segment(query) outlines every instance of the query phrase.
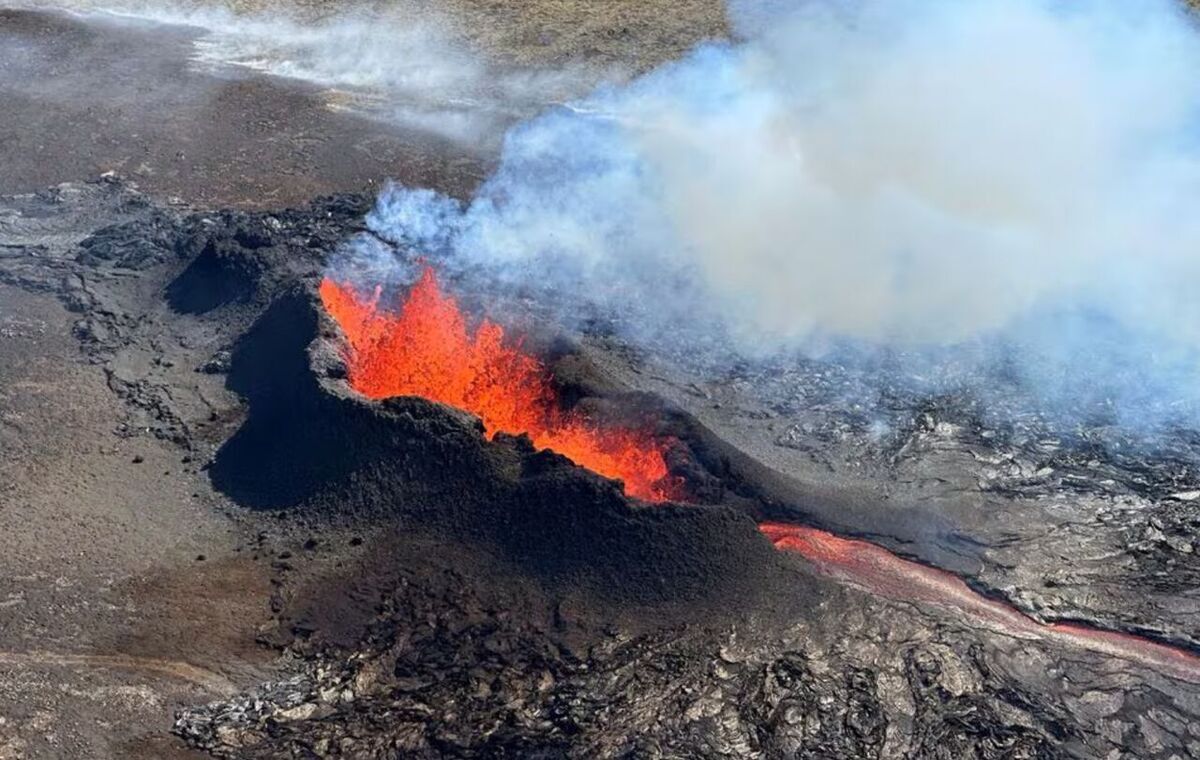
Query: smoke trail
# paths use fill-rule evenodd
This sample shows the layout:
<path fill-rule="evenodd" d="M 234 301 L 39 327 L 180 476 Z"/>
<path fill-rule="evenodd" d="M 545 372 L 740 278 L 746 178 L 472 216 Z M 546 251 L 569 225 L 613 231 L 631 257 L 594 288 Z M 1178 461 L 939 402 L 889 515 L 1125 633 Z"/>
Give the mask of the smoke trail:
<path fill-rule="evenodd" d="M 570 295 L 626 316 L 638 340 L 690 341 L 719 329 L 737 352 L 749 355 L 831 344 L 913 351 L 923 361 L 1001 363 L 1062 410 L 1098 403 L 1141 423 L 1194 414 L 1200 338 L 1200 301 L 1192 293 L 1200 271 L 1200 215 L 1191 212 L 1200 188 L 1200 147 L 1196 143 L 1200 41 L 1183 11 L 1170 2 L 1001 0 L 865 3 L 827 2 L 753 4 L 755 17 L 733 9 L 743 41 L 711 46 L 622 87 L 605 88 L 568 108 L 554 109 L 508 133 L 500 167 L 468 205 L 398 186 L 385 192 L 369 224 L 383 238 L 440 255 L 448 266 Z"/>
<path fill-rule="evenodd" d="M 109 18 L 127 18 L 193 27 L 203 31 L 194 43 L 193 61 L 203 70 L 220 72 L 231 67 L 304 81 L 329 90 L 335 103 L 405 126 L 432 132 L 484 148 L 510 123 L 535 114 L 548 104 L 575 97 L 602 81 L 621 77 L 616 70 L 593 70 L 580 66 L 561 66 L 552 72 L 493 67 L 459 41 L 454 20 L 409 0 L 395 0 L 383 8 L 324 10 L 320 19 L 289 15 L 280 9 L 236 14 L 217 0 L 177 0 L 167 3 L 144 0 L 61 0 L 63 8 Z M 30 7 L 44 9 L 45 3 L 29 2 Z"/>

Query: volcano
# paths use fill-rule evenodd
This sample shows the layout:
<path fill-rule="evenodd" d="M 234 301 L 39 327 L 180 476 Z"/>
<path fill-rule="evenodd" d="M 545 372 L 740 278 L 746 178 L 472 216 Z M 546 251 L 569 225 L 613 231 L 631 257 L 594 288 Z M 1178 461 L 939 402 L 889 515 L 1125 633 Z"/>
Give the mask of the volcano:
<path fill-rule="evenodd" d="M 233 696 L 180 709 L 175 729 L 190 745 L 226 757 L 273 757 L 338 745 L 354 756 L 484 756 L 678 754 L 791 756 L 805 751 L 831 757 L 894 756 L 893 742 L 920 756 L 1086 756 L 1109 741 L 1092 728 L 1097 710 L 1130 727 L 1145 713 L 1184 725 L 1197 671 L 1186 610 L 1157 606 L 1181 571 L 1128 606 L 1116 573 L 1106 597 L 1072 598 L 1068 582 L 1012 589 L 996 581 L 1085 547 L 1061 537 L 1052 552 L 1033 538 L 1015 541 L 1026 556 L 1006 569 L 995 564 L 1014 542 L 1011 523 L 970 522 L 939 499 L 783 469 L 780 457 L 797 451 L 798 431 L 730 394 L 739 379 L 700 386 L 685 373 L 623 350 L 611 335 L 531 336 L 461 306 L 414 252 L 394 251 L 418 276 L 402 286 L 359 288 L 328 277 L 326 253 L 354 231 L 365 200 L 345 196 L 287 214 L 177 217 L 112 182 L 55 200 L 23 199 L 22 215 L 67 229 L 104 208 L 127 209 L 128 219 L 62 248 L 70 256 L 15 258 L 5 271 L 75 303 L 86 354 L 121 378 L 129 346 L 186 345 L 141 381 L 116 386 L 171 446 L 216 448 L 205 468 L 206 479 L 256 527 L 245 549 L 272 573 L 271 618 L 257 630 L 260 646 L 290 653 L 291 671 Z M 546 437 L 563 428 L 584 431 L 602 452 L 616 439 L 654 454 L 687 500 L 640 497 L 629 473 L 594 465 Z M 909 453 L 949 480 L 947 426 L 920 422 L 946 410 L 916 403 Z M 197 377 L 220 381 L 246 408 L 225 418 L 200 402 L 189 412 L 183 387 Z M 132 271 L 163 293 L 167 317 L 133 319 L 123 305 L 130 278 Z M 1150 460 L 1131 456 L 1094 465 L 1152 485 Z M 1155 514 L 1164 536 L 1186 513 L 1178 499 Z M 519 395 L 490 382 L 497 367 L 518 368 Z M 972 441 L 974 455 L 1002 450 L 995 437 Z M 1150 741 L 1130 728 L 1126 739 L 1153 757 Z M 91 273 L 63 288 L 62 266 Z M 767 456 L 755 435 L 772 432 L 774 456 Z M 1133 683 L 1144 701 L 1118 698 Z M 169 383 L 172 394 L 154 395 L 155 383 Z M 1157 561 L 1146 543 L 1140 566 Z"/>
<path fill-rule="evenodd" d="M 1144 234 L 1183 272 L 1193 228 L 1177 210 L 1191 184 L 1185 125 L 1188 65 L 1177 17 L 1135 9 L 1093 29 L 1086 9 L 1049 4 L 928 4 L 931 22 L 960 7 L 962 24 L 911 25 L 912 14 L 885 9 L 806 59 L 791 26 L 760 23 L 783 4 L 643 3 L 451 4 L 498 63 L 478 66 L 409 15 L 342 18 L 323 3 L 312 21 L 197 13 L 169 28 L 112 14 L 0 10 L 0 134 L 11 176 L 0 177 L 0 724 L 0 757 L 418 758 L 1001 759 L 1200 758 L 1200 434 L 1161 382 L 1106 401 L 1105 371 L 1086 350 L 1040 369 L 1083 391 L 1071 416 L 1048 412 L 1026 354 L 987 354 L 969 365 L 938 364 L 917 349 L 766 340 L 811 322 L 873 336 L 922 331 L 956 339 L 1035 294 L 1052 300 L 1102 284 L 1102 316 L 1150 315 L 1158 326 L 1191 313 L 1183 277 L 1140 279 L 1142 260 L 1034 290 L 1063 271 L 1045 241 L 1114 256 Z M 1164 380 L 1183 363 L 1137 346 L 1118 353 L 1133 379 Z M 1131 399 L 1168 428 L 1125 417 Z M 1019 151 L 981 150 L 1015 129 Z M 877 19 L 896 20 L 910 35 L 873 34 Z M 994 269 L 960 270 L 978 249 Z M 995 46 L 1032 29 L 1038 45 Z M 521 121 L 506 137 L 470 133 Z M 739 5 L 765 14 L 729 25 Z M 1038 108 L 1003 107 L 1025 94 Z"/>
<path fill-rule="evenodd" d="M 322 304 L 346 337 L 344 356 L 349 383 L 356 391 L 374 399 L 413 396 L 450 405 L 479 417 L 485 431 L 494 440 L 497 433 L 528 436 L 535 447 L 563 454 L 576 465 L 624 483 L 627 495 L 657 503 L 684 492 L 681 477 L 667 486 L 666 446 L 681 447 L 679 439 L 658 440 L 647 433 L 615 428 L 603 429 L 573 413 L 563 411 L 549 367 L 506 337 L 504 330 L 484 317 L 472 333 L 455 300 L 442 292 L 434 269 L 427 264 L 394 314 L 380 308 L 381 286 L 364 299 L 350 286 L 325 278 L 318 287 Z M 1012 635 L 1046 637 L 1145 664 L 1190 682 L 1200 683 L 1200 657 L 1186 650 L 1125 634 L 1069 624 L 1042 624 L 1012 607 L 986 598 L 951 574 L 902 559 L 869 542 L 847 539 L 807 526 L 765 522 L 758 527 L 777 548 L 799 554 L 825 572 L 899 600 L 921 602 L 972 615 L 982 623 Z"/>

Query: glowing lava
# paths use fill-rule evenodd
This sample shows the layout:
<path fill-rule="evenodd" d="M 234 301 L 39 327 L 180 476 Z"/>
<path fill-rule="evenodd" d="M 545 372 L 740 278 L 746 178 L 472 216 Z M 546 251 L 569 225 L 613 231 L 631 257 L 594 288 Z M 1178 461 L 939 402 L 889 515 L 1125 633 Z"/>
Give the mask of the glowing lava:
<path fill-rule="evenodd" d="M 628 494 L 645 500 L 659 502 L 679 497 L 679 485 L 669 475 L 664 455 L 671 443 L 638 430 L 599 427 L 575 412 L 563 410 L 547 366 L 506 339 L 503 328 L 485 319 L 472 331 L 454 298 L 442 292 L 433 269 L 427 267 L 403 303 L 395 311 L 380 306 L 380 288 L 366 298 L 348 285 L 325 278 L 319 292 L 327 312 L 339 323 L 348 341 L 347 361 L 351 386 L 368 397 L 418 396 L 462 409 L 480 417 L 488 433 L 527 434 L 538 448 L 550 449 L 599 474 L 623 481 Z"/>
<path fill-rule="evenodd" d="M 1021 638 L 1047 640 L 1081 648 L 1149 666 L 1171 677 L 1200 684 L 1200 658 L 1190 652 L 1133 635 L 1096 629 L 1072 623 L 1043 623 L 1002 602 L 988 598 L 971 589 L 962 579 L 948 572 L 903 559 L 881 547 L 864 541 L 845 538 L 804 526 L 766 522 L 758 527 L 778 549 L 797 552 L 810 561 L 821 572 L 877 595 L 898 600 L 927 604 L 971 617 L 975 622 L 1000 633 Z"/>

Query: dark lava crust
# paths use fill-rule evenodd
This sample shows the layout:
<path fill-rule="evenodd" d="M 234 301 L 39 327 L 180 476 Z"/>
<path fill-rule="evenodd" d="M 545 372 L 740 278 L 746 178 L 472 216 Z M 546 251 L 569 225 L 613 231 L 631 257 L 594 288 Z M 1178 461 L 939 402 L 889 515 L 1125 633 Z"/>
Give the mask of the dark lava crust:
<path fill-rule="evenodd" d="M 714 757 L 907 758 L 1200 757 L 1200 689 L 1129 661 L 1004 633 L 943 609 L 881 599 L 819 576 L 800 558 L 775 552 L 756 530 L 754 520 L 788 513 L 890 542 L 932 562 L 922 535 L 944 536 L 940 500 L 920 505 L 934 529 L 871 512 L 860 491 L 825 481 L 801 489 L 713 431 L 714 424 L 624 383 L 594 347 L 561 366 L 579 403 L 652 408 L 689 449 L 683 460 L 702 506 L 632 504 L 616 486 L 516 437 L 485 441 L 476 419 L 420 399 L 365 400 L 346 385 L 335 330 L 313 295 L 327 255 L 358 228 L 366 201 L 347 196 L 280 213 L 187 215 L 155 206 L 116 181 L 6 199 L 0 205 L 0 280 L 57 293 L 80 315 L 75 328 L 86 354 L 130 407 L 130 422 L 117 434 L 161 436 L 206 465 L 213 483 L 245 512 L 278 521 L 278 537 L 261 534 L 256 550 L 274 568 L 273 623 L 262 630 L 261 643 L 281 653 L 290 676 L 230 699 L 181 711 L 175 729 L 190 745 L 221 757 Z M 1114 569 L 1107 577 L 1113 599 L 1137 590 Z M 1022 562 L 1054 560 L 1054 550 L 1035 540 Z M 1173 627 L 1197 617 L 1176 609 Z M 1141 624 L 1162 625 L 1151 606 Z M 1025 586 L 995 590 L 1019 599 Z"/>

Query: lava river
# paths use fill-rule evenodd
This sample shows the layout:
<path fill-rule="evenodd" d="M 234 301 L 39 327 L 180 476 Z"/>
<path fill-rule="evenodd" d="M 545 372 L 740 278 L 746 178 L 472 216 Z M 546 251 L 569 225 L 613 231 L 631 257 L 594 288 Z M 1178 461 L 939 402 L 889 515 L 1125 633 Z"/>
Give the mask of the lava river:
<path fill-rule="evenodd" d="M 844 538 L 809 527 L 766 522 L 758 527 L 778 549 L 795 552 L 806 558 L 822 573 L 882 597 L 930 605 L 966 615 L 977 624 L 1006 635 L 1051 641 L 1142 664 L 1174 678 L 1200 684 L 1200 658 L 1185 650 L 1151 641 L 1138 636 L 1096 629 L 1081 625 L 1065 623 L 1043 623 L 1002 602 L 990 599 L 974 591 L 959 577 L 948 572 L 903 559 L 881 547 L 865 541 Z"/>

